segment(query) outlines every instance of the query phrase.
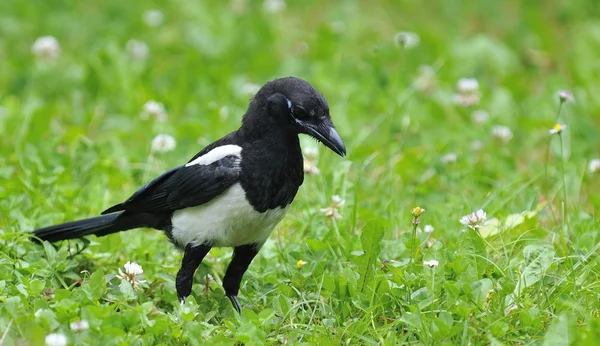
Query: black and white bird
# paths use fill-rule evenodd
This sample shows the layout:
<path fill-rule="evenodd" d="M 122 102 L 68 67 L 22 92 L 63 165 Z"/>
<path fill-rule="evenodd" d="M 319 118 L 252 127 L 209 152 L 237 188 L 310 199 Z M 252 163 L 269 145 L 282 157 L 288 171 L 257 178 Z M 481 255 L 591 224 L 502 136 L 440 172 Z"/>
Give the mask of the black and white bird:
<path fill-rule="evenodd" d="M 39 239 L 52 242 L 92 235 L 101 236 L 142 227 L 152 228 L 164 231 L 171 242 L 184 251 L 181 267 L 176 278 L 177 293 L 182 304 L 191 293 L 194 273 L 212 247 L 233 247 L 233 256 L 223 279 L 224 290 L 236 310 L 241 311 L 238 293 L 243 275 L 274 228 L 283 218 L 303 181 L 303 160 L 298 134 L 306 134 L 315 138 L 340 156 L 346 155 L 346 148 L 331 120 L 327 100 L 307 82 L 294 76 L 272 80 L 264 85 L 250 102 L 239 129 L 207 146 L 185 164 L 167 171 L 134 193 L 129 199 L 104 211 L 101 216 L 66 223 L 36 230 L 33 234 Z"/>

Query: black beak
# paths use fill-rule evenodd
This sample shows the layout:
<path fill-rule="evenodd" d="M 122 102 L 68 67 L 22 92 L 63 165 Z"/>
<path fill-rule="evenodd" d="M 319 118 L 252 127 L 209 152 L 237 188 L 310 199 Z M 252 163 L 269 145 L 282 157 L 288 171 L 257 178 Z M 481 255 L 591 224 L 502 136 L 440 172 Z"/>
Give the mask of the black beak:
<path fill-rule="evenodd" d="M 346 155 L 346 148 L 341 138 L 338 133 L 332 125 L 325 125 L 317 126 L 309 124 L 303 123 L 302 125 L 306 131 L 307 134 L 317 139 L 334 152 L 342 157 Z"/>

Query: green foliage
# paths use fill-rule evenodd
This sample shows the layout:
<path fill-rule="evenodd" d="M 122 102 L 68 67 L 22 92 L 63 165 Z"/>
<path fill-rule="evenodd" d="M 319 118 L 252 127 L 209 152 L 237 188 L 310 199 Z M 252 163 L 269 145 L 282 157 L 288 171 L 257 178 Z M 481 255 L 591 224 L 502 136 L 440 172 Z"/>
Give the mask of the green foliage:
<path fill-rule="evenodd" d="M 600 157 L 598 63 L 600 52 L 599 7 L 591 0 L 558 1 L 310 1 L 288 0 L 279 12 L 270 12 L 261 1 L 116 1 L 88 2 L 0 0 L 0 339 L 0 345 L 43 345 L 48 333 L 64 334 L 71 345 L 457 345 L 600 345 L 600 275 L 599 248 L 600 175 L 588 169 L 589 160 Z M 29 232 L 35 228 L 94 215 L 121 201 L 154 176 L 185 161 L 205 145 L 238 127 L 255 84 L 290 74 L 309 80 L 329 101 L 332 118 L 350 153 L 343 160 L 308 138 L 301 138 L 303 147 L 318 147 L 318 175 L 308 175 L 288 214 L 249 268 L 240 291 L 243 313 L 237 316 L 224 296 L 221 280 L 232 255 L 230 249 L 213 249 L 196 274 L 192 295 L 182 307 L 177 300 L 174 280 L 182 257 L 159 231 L 141 230 L 54 244 L 32 242 Z M 52 34 L 60 44 L 60 53 L 53 59 L 38 58 L 31 50 L 36 38 Z M 456 102 L 459 78 L 477 79 L 476 105 L 466 107 Z M 160 133 L 172 134 L 178 144 L 171 153 L 152 152 L 151 140 Z M 459 223 L 462 216 L 481 208 L 488 212 L 487 222 L 476 230 Z M 136 284 L 117 276 L 127 261 L 138 262 L 145 270 Z M 163 102 L 167 121 L 142 115 L 146 101 Z M 421 39 L 413 48 L 402 48 L 395 37 L 400 30 L 417 33 Z M 341 220 L 322 214 L 337 193 L 346 203 L 337 206 Z M 426 208 L 414 238 L 410 212 L 417 205 Z M 557 90 L 572 90 L 576 101 L 558 105 Z M 493 134 L 497 125 L 509 126 L 513 136 L 507 140 Z M 556 122 L 568 124 L 562 135 L 549 136 L 548 131 Z M 157 25 L 144 18 L 154 8 L 164 15 Z M 488 112 L 488 121 L 473 121 L 477 109 Z M 83 331 L 71 323 L 87 321 Z"/>

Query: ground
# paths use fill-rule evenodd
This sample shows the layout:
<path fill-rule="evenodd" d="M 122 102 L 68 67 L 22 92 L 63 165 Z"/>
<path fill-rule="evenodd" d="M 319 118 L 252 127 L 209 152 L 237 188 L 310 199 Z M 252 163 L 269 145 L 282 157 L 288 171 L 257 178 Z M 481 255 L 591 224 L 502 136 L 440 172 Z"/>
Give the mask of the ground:
<path fill-rule="evenodd" d="M 474 345 L 559 345 L 600 343 L 599 225 L 600 155 L 598 82 L 600 75 L 600 6 L 594 1 L 315 1 L 108 1 L 95 2 L 3 0 L 0 6 L 0 344 L 6 345 L 152 345 L 312 344 L 327 345 L 465 344 Z M 240 293 L 244 313 L 235 314 L 220 284 L 231 255 L 230 249 L 213 249 L 196 274 L 193 294 L 183 307 L 177 301 L 174 280 L 182 256 L 159 231 L 139 230 L 88 240 L 39 245 L 29 241 L 35 228 L 94 215 L 124 199 L 154 176 L 191 158 L 201 147 L 236 129 L 255 88 L 273 78 L 290 75 L 305 78 L 329 100 L 332 118 L 349 151 L 343 160 L 308 138 L 302 138 L 309 172 L 289 213 L 249 268 Z"/>

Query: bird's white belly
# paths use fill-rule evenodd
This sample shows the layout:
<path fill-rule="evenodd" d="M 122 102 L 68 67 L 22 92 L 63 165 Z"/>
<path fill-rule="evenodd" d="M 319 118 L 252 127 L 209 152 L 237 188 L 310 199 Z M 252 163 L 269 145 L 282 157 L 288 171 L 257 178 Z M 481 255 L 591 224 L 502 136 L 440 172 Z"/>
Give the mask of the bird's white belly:
<path fill-rule="evenodd" d="M 246 199 L 244 189 L 237 183 L 223 193 L 209 202 L 202 205 L 176 211 L 172 217 L 172 235 L 175 243 L 184 247 L 188 244 L 195 246 L 201 244 L 210 244 L 215 247 L 232 247 L 249 244 L 257 244 L 261 245 L 266 241 L 273 229 L 283 218 L 287 211 L 287 207 L 268 210 L 263 213 L 257 212 Z"/>

